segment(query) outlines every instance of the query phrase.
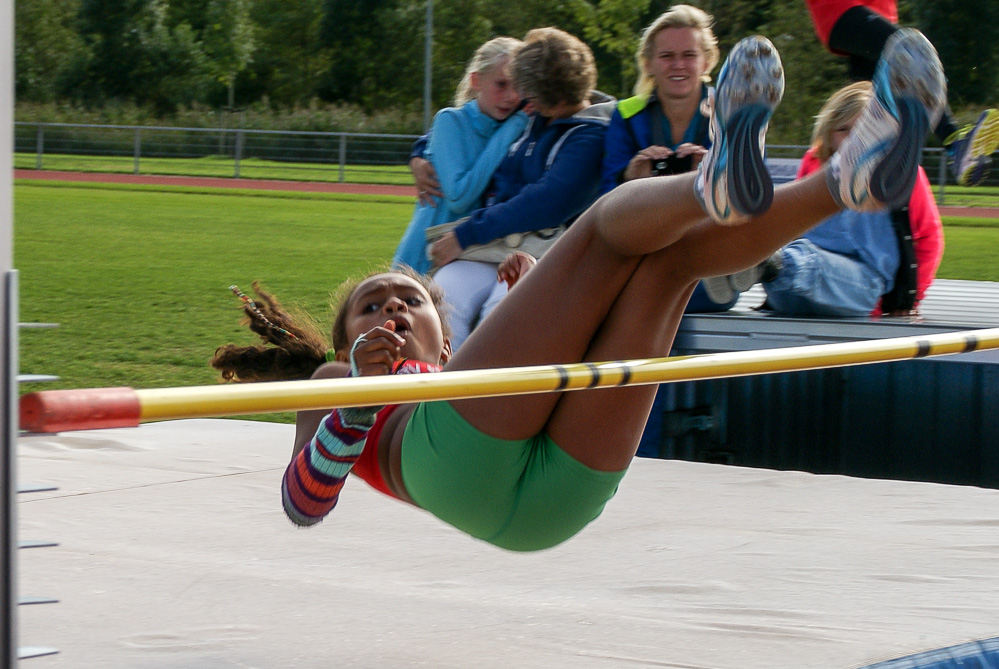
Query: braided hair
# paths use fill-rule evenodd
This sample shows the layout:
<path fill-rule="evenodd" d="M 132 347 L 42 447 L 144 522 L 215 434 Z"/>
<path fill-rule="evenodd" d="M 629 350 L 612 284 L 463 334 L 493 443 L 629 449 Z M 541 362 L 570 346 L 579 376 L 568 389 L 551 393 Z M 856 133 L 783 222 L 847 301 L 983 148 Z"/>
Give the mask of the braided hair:
<path fill-rule="evenodd" d="M 334 316 L 331 341 L 311 316 L 301 312 L 289 313 L 276 297 L 267 291 L 255 280 L 252 285 L 256 300 L 245 295 L 235 286 L 229 287 L 243 302 L 244 323 L 261 338 L 261 344 L 246 346 L 227 344 L 217 348 L 209 364 L 220 372 L 223 381 L 247 382 L 309 379 L 320 366 L 332 358 L 334 351 L 349 349 L 353 342 L 349 341 L 346 329 L 346 306 L 357 287 L 366 279 L 385 272 L 381 270 L 343 283 L 332 298 Z M 408 276 L 419 282 L 427 291 L 441 318 L 442 330 L 445 337 L 451 336 L 445 313 L 444 291 L 432 279 L 407 267 L 389 270 Z"/>
<path fill-rule="evenodd" d="M 258 301 L 243 295 L 236 286 L 230 288 L 243 302 L 244 324 L 259 336 L 262 343 L 250 346 L 224 345 L 216 350 L 210 364 L 220 372 L 223 380 L 244 382 L 307 379 L 324 363 L 329 345 L 326 338 L 313 320 L 305 314 L 291 315 L 276 298 L 255 281 L 252 285 Z"/>

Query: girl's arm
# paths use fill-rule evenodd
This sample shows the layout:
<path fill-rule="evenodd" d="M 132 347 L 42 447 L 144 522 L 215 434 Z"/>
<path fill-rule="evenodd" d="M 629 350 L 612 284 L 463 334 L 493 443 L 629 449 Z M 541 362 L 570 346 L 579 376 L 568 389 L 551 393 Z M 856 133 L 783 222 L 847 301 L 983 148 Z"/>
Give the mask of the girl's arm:
<path fill-rule="evenodd" d="M 445 199 L 453 211 L 466 212 L 480 205 L 481 196 L 486 189 L 496 169 L 506 156 L 509 146 L 523 132 L 529 118 L 522 112 L 517 112 L 501 124 L 490 138 L 485 148 L 471 164 L 467 162 L 466 153 L 461 145 L 467 138 L 467 123 L 460 118 L 461 110 L 450 109 L 440 112 L 435 120 L 428 151 L 435 168 Z"/>
<path fill-rule="evenodd" d="M 300 526 L 310 526 L 321 522 L 337 504 L 339 495 L 348 474 L 359 458 L 365 446 L 367 433 L 374 424 L 376 415 L 382 406 L 333 409 L 321 419 L 312 437 L 300 447 L 297 441 L 313 423 L 316 412 L 300 412 L 297 422 L 296 441 L 296 451 L 282 479 L 282 499 L 285 513 L 292 522 Z M 398 358 L 398 339 L 391 321 L 382 327 L 375 328 L 358 338 L 350 353 L 350 364 L 342 362 L 331 363 L 320 368 L 324 378 L 342 378 L 348 376 L 368 376 L 388 373 L 392 366 L 384 364 L 387 351 L 396 351 L 394 358 Z"/>
<path fill-rule="evenodd" d="M 315 435 L 323 419 L 333 410 L 318 410 L 300 411 L 296 413 L 296 430 L 294 447 L 292 457 L 296 456 Z M 327 379 L 344 378 L 350 375 L 350 365 L 342 362 L 330 362 L 319 367 L 310 379 Z"/>
<path fill-rule="evenodd" d="M 580 125 L 568 131 L 554 161 L 539 180 L 527 185 L 515 196 L 507 201 L 477 210 L 462 223 L 456 226 L 454 230 L 462 249 L 474 244 L 482 244 L 515 232 L 527 232 L 554 227 L 570 222 L 596 199 L 599 186 L 605 128 L 594 125 Z"/>

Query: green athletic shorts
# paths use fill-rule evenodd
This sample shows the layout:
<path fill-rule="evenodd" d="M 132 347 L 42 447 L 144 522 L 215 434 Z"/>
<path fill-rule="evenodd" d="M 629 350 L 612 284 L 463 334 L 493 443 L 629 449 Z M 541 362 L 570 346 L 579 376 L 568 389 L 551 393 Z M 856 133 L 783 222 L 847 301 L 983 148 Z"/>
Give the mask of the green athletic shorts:
<path fill-rule="evenodd" d="M 590 469 L 566 453 L 544 433 L 526 440 L 506 440 L 484 435 L 469 424 L 446 401 L 419 404 L 405 430 L 402 448 L 402 475 L 406 489 L 416 503 L 445 522 L 475 537 L 509 550 L 522 551 L 540 550 L 554 546 L 573 536 L 601 513 L 606 503 L 615 493 L 626 471 L 606 472 Z"/>

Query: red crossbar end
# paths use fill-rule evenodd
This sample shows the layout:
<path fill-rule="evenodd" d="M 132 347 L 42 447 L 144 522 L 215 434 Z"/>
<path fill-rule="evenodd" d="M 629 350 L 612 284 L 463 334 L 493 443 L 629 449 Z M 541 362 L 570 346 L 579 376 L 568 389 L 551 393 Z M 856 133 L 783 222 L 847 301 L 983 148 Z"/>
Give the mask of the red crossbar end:
<path fill-rule="evenodd" d="M 140 417 L 140 405 L 138 396 L 132 388 L 125 387 L 41 391 L 27 394 L 20 398 L 20 428 L 27 431 L 51 433 L 65 431 L 127 427 L 138 427 Z"/>

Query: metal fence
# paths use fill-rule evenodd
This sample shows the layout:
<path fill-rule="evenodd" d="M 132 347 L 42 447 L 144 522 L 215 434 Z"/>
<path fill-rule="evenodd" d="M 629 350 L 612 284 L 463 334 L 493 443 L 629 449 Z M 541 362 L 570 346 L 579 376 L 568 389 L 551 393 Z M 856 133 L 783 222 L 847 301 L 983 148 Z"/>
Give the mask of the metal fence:
<path fill-rule="evenodd" d="M 163 127 L 17 122 L 14 137 L 15 167 L 23 169 L 124 172 L 136 174 L 179 174 L 197 176 L 329 181 L 390 182 L 396 177 L 409 177 L 405 167 L 416 135 Z"/>
<path fill-rule="evenodd" d="M 411 183 L 406 165 L 416 135 L 330 132 L 282 131 L 223 128 L 197 128 L 16 122 L 15 127 L 15 168 L 200 176 L 370 183 Z M 930 147 L 924 150 L 923 165 L 936 189 L 938 202 L 945 204 L 948 188 L 956 185 L 947 168 L 943 149 Z M 800 145 L 769 145 L 767 149 L 769 158 L 800 158 L 808 147 Z M 999 186 L 999 174 L 992 174 L 985 185 Z"/>

